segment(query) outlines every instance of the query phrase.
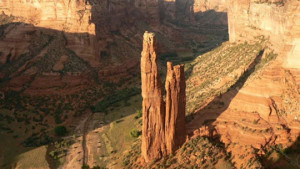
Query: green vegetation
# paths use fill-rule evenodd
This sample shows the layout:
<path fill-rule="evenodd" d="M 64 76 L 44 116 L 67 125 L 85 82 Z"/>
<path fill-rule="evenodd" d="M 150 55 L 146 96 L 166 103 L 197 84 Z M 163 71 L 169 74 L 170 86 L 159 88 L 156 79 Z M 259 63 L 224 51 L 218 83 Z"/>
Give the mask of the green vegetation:
<path fill-rule="evenodd" d="M 33 134 L 25 139 L 22 143 L 25 147 L 35 147 L 43 145 L 46 145 L 52 142 L 53 140 L 53 138 L 52 137 L 47 135 L 44 133 L 40 134 L 40 135 L 37 133 L 33 133 Z"/>
<path fill-rule="evenodd" d="M 135 138 L 139 137 L 142 133 L 141 131 L 135 129 L 131 131 L 130 134 L 133 138 Z"/>
<path fill-rule="evenodd" d="M 121 100 L 112 104 L 106 108 L 107 113 L 95 113 L 92 117 L 99 119 L 103 119 L 106 125 L 102 127 L 101 132 L 97 133 L 99 143 L 101 143 L 101 148 L 97 151 L 91 152 L 98 157 L 95 162 L 101 166 L 105 166 L 109 165 L 113 162 L 116 163 L 116 167 L 122 168 L 119 164 L 122 164 L 121 158 L 124 152 L 126 152 L 135 141 L 139 139 L 140 132 L 141 128 L 141 119 L 135 117 L 142 113 L 138 111 L 141 110 L 141 95 L 135 95 L 125 99 L 128 101 Z M 95 150 L 99 146 L 95 145 Z"/>
<path fill-rule="evenodd" d="M 137 110 L 136 112 L 136 116 L 133 118 L 137 119 L 141 118 L 143 114 L 142 110 Z"/>
<path fill-rule="evenodd" d="M 171 155 L 159 161 L 154 161 L 144 168 L 209 168 L 228 169 L 232 169 L 233 165 L 229 162 L 230 156 L 226 153 L 223 145 L 218 143 L 214 143 L 214 141 L 207 138 L 201 137 L 194 137 L 190 141 L 186 143 L 177 151 L 176 155 Z M 123 156 L 123 164 L 124 168 L 140 168 L 141 166 L 137 160 L 140 156 L 141 150 L 141 143 L 139 139 L 131 148 L 129 152 Z"/>
<path fill-rule="evenodd" d="M 18 166 L 23 169 L 36 168 L 49 168 L 49 165 L 46 158 L 47 150 L 47 146 L 41 146 L 26 152 L 18 156 Z"/>
<path fill-rule="evenodd" d="M 261 60 L 259 58 L 263 50 L 262 47 L 265 40 L 261 40 L 261 41 L 254 44 L 243 43 L 241 44 L 231 44 L 227 42 L 221 46 L 212 51 L 198 57 L 192 62 L 186 64 L 187 86 L 187 114 L 191 113 L 202 106 L 209 102 L 213 98 L 222 94 L 228 91 L 232 87 L 236 87 L 233 85 L 241 84 L 245 82 L 249 76 L 256 72 L 260 69 L 270 61 L 275 58 L 276 55 L 271 53 Z M 253 63 L 256 63 L 255 70 L 254 72 L 247 71 L 253 68 L 249 66 Z"/>
<path fill-rule="evenodd" d="M 273 2 L 273 1 L 259 0 L 257 1 L 256 1 L 253 3 L 260 4 L 265 4 L 272 5 L 273 4 L 280 7 L 280 6 L 284 6 L 285 5 L 285 1 L 283 0 Z"/>
<path fill-rule="evenodd" d="M 67 155 L 67 153 L 70 148 L 70 147 L 74 142 L 74 140 L 70 138 L 66 138 L 64 139 L 60 139 L 56 141 L 49 144 L 48 147 L 47 156 L 51 158 L 48 158 L 49 165 L 50 164 L 51 164 L 53 168 L 54 166 L 57 168 L 65 162 L 65 159 Z"/>
<path fill-rule="evenodd" d="M 83 169 L 108 169 L 106 167 L 94 166 L 95 167 L 90 168 L 90 166 L 86 164 L 85 164 L 80 168 Z"/>
<path fill-rule="evenodd" d="M 67 133 L 67 128 L 64 126 L 59 126 L 55 127 L 54 131 L 57 136 L 65 136 Z"/>
<path fill-rule="evenodd" d="M 131 89 L 126 89 L 116 92 L 115 93 L 110 95 L 106 97 L 101 101 L 96 104 L 96 105 L 91 107 L 91 110 L 94 112 L 107 112 L 107 108 L 112 105 L 123 100 L 125 100 L 132 96 L 136 95 L 140 93 L 140 89 L 136 88 L 129 88 Z"/>
<path fill-rule="evenodd" d="M 133 163 L 137 163 L 136 162 L 140 156 L 141 152 L 141 142 L 139 141 L 135 143 L 130 147 L 130 148 L 129 152 L 124 155 L 122 159 L 122 163 L 123 165 L 126 169 L 135 168 L 139 168 L 138 165 L 137 165 Z"/>

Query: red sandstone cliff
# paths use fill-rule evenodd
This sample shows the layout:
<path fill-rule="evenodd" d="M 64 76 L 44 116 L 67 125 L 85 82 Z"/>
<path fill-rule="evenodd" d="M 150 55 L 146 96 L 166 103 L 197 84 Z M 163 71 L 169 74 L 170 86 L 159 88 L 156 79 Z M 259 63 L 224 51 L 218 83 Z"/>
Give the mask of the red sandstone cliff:
<path fill-rule="evenodd" d="M 185 142 L 186 133 L 185 118 L 186 97 L 185 88 L 186 90 L 185 82 L 184 69 L 184 65 L 173 66 L 171 62 L 167 62 L 167 75 L 165 84 L 166 92 L 166 107 L 165 128 L 166 146 L 168 154 L 172 154 L 176 150 Z"/>
<path fill-rule="evenodd" d="M 54 83 L 51 78 L 60 79 L 60 71 L 69 75 L 66 86 L 70 88 L 83 89 L 83 85 L 78 88 L 78 84 L 72 84 L 72 78 L 75 82 L 82 77 L 85 79 L 94 79 L 86 76 L 86 72 L 92 72 L 89 76 L 98 77 L 100 81 L 106 81 L 115 83 L 119 81 L 118 79 L 128 79 L 139 71 L 135 68 L 139 61 L 139 52 L 141 48 L 140 41 L 145 30 L 145 27 L 149 27 L 160 34 L 164 40 L 161 49 L 167 52 L 179 50 L 190 51 L 191 37 L 198 41 L 207 41 L 206 37 L 200 33 L 195 33 L 187 28 L 178 28 L 174 23 L 183 22 L 181 19 L 188 21 L 188 24 L 198 24 L 215 23 L 214 15 L 210 16 L 211 19 L 203 21 L 205 10 L 209 10 L 213 9 L 219 12 L 223 11 L 224 1 L 219 1 L 207 2 L 203 0 L 188 1 L 176 0 L 159 0 L 153 1 L 143 0 L 125 1 L 113 0 L 107 1 L 91 0 L 87 1 L 83 0 L 76 1 L 60 0 L 53 1 L 49 0 L 34 1 L 4 0 L 0 2 L 0 14 L 5 14 L 0 16 L 0 23 L 3 16 L 12 17 L 13 21 L 2 29 L 0 31 L 0 64 L 5 65 L 12 62 L 22 62 L 17 64 L 18 68 L 11 69 L 11 72 L 0 71 L 0 78 L 13 79 L 6 85 L 7 89 L 19 90 L 26 84 L 28 93 L 66 93 L 55 89 L 63 86 L 64 82 Z M 45 66 L 41 66 L 37 69 L 35 63 L 45 59 L 45 55 L 49 54 L 52 51 L 50 62 Z M 38 83 L 42 79 L 47 79 L 48 83 L 47 87 L 43 87 Z M 183 40 L 188 45 L 178 49 L 178 45 L 182 44 Z M 78 64 L 71 55 L 77 57 L 81 63 Z M 23 60 L 19 59 L 25 54 L 29 55 Z M 201 15 L 199 22 L 197 19 L 196 13 Z M 57 51 L 58 46 L 65 48 Z M 223 23 L 224 17 L 221 22 L 217 21 L 216 24 Z M 84 68 L 84 64 L 88 67 L 88 71 Z M 199 8 L 199 4 L 206 6 Z M 34 80 L 34 85 L 29 85 Z M 43 72 L 38 75 L 37 72 Z M 88 83 L 95 83 L 91 81 Z M 70 71 L 69 68 L 74 70 Z"/>
<path fill-rule="evenodd" d="M 156 43 L 155 34 L 146 32 L 144 35 L 142 56 L 141 59 L 141 77 L 142 81 L 143 113 L 142 148 L 142 155 L 146 162 L 150 161 L 154 159 L 159 159 L 166 155 L 165 139 L 164 137 L 165 133 L 164 129 L 165 129 L 164 123 L 165 119 L 165 104 L 163 100 L 163 89 L 161 80 L 159 75 L 157 63 Z"/>
<path fill-rule="evenodd" d="M 230 41 L 234 42 L 255 39 L 255 37 L 262 35 L 269 39 L 277 53 L 281 54 L 284 62 L 283 63 L 284 67 L 291 68 L 298 68 L 300 65 L 299 59 L 300 53 L 300 22 L 299 15 L 300 11 L 299 6 L 299 1 L 295 0 L 286 1 L 284 0 L 267 0 L 263 1 L 253 0 L 229 0 L 228 5 L 229 29 Z"/>
<path fill-rule="evenodd" d="M 196 134 L 211 136 L 220 136 L 221 141 L 228 147 L 226 150 L 231 152 L 234 158 L 232 160 L 237 168 L 246 167 L 255 167 L 246 162 L 256 155 L 242 155 L 254 148 L 262 151 L 267 147 L 278 145 L 290 146 L 300 134 L 299 108 L 300 98 L 299 90 L 300 86 L 299 52 L 300 24 L 299 16 L 300 10 L 300 2 L 296 0 L 286 1 L 228 0 L 229 31 L 230 41 L 237 43 L 247 41 L 251 43 L 257 40 L 257 37 L 263 36 L 268 42 L 262 56 L 263 61 L 272 50 L 278 54 L 276 59 L 272 61 L 248 78 L 242 87 L 231 90 L 220 97 L 216 97 L 214 101 L 204 109 L 199 112 L 199 114 L 190 125 L 193 126 L 202 123 L 202 127 L 198 130 L 194 130 Z M 218 103 L 223 103 L 224 106 L 218 107 Z M 212 123 L 209 121 L 215 119 Z"/>
<path fill-rule="evenodd" d="M 168 69 L 166 81 L 166 104 L 163 100 L 163 92 L 162 83 L 159 75 L 157 63 L 157 54 L 156 39 L 154 34 L 146 32 L 144 35 L 142 56 L 141 59 L 142 94 L 143 100 L 143 119 L 142 142 L 142 155 L 146 162 L 148 162 L 157 159 L 161 159 L 162 157 L 173 153 L 184 143 L 186 135 L 185 122 L 185 106 L 186 102 L 185 93 L 185 88 L 184 65 L 172 66 L 172 62 L 168 62 Z"/>

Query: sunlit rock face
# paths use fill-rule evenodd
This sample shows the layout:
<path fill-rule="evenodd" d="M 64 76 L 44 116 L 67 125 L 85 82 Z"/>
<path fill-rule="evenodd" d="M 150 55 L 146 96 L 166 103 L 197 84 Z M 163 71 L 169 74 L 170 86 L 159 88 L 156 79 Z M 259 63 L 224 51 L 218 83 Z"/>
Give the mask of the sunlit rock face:
<path fill-rule="evenodd" d="M 76 0 L 72 1 L 66 0 L 51 1 L 43 0 L 39 1 L 37 0 L 23 1 L 15 0 L 6 0 L 0 2 L 0 12 L 8 16 L 13 15 L 16 21 L 34 25 L 36 27 L 56 30 L 64 32 L 67 41 L 66 46 L 75 52 L 79 56 L 89 63 L 92 67 L 97 67 L 101 66 L 101 58 L 105 57 L 106 53 L 109 53 L 108 49 L 109 44 L 113 41 L 113 33 L 122 31 L 129 32 L 136 31 L 135 24 L 137 21 L 144 20 L 151 26 L 159 26 L 160 22 L 159 1 L 153 1 L 138 0 L 134 1 L 125 1 L 119 2 L 118 0 L 108 1 L 103 1 L 93 0 L 89 1 L 81 0 Z"/>
<path fill-rule="evenodd" d="M 199 124 L 200 121 L 210 120 L 215 112 L 216 121 L 204 125 L 194 133 L 210 136 L 214 135 L 220 137 L 221 141 L 228 146 L 227 151 L 230 151 L 235 158 L 232 160 L 237 168 L 246 167 L 246 162 L 248 157 L 241 159 L 237 158 L 246 152 L 249 147 L 253 147 L 257 149 L 281 144 L 287 146 L 291 145 L 297 138 L 300 132 L 299 124 L 300 106 L 300 55 L 299 51 L 300 47 L 299 41 L 300 35 L 300 22 L 299 18 L 300 10 L 300 1 L 295 0 L 287 1 L 228 0 L 228 13 L 229 35 L 230 42 L 234 43 L 245 42 L 252 43 L 263 36 L 267 43 L 262 46 L 262 54 L 259 62 L 265 62 L 269 54 L 276 53 L 277 58 L 267 63 L 261 70 L 253 71 L 242 86 L 229 91 L 223 95 L 215 98 L 216 102 L 214 102 L 201 111 L 198 117 L 190 124 Z M 222 102 L 225 106 L 218 107 L 217 102 Z"/>
<path fill-rule="evenodd" d="M 155 34 L 146 32 L 144 35 L 142 56 L 141 60 L 142 95 L 143 99 L 143 119 L 142 142 L 142 157 L 146 162 L 150 162 L 154 160 L 160 159 L 165 156 L 174 153 L 185 141 L 186 136 L 185 115 L 186 96 L 185 93 L 186 84 L 185 86 L 184 65 L 173 66 L 171 62 L 168 62 L 168 66 L 165 89 L 166 87 L 166 103 L 163 99 L 163 88 L 158 69 L 157 60 L 158 58 Z"/>
<path fill-rule="evenodd" d="M 226 0 L 208 0 L 210 1 L 204 0 L 195 0 L 193 5 L 194 11 L 195 13 L 200 12 L 204 12 L 210 10 L 214 10 L 220 12 L 228 11 L 227 10 Z"/>
<path fill-rule="evenodd" d="M 258 36 L 263 35 L 267 38 L 269 38 L 272 44 L 274 49 L 278 52 L 282 52 L 284 56 L 286 56 L 283 63 L 284 67 L 291 68 L 298 68 L 300 65 L 300 52 L 299 54 L 300 46 L 300 23 L 299 14 L 300 10 L 299 8 L 300 2 L 296 0 L 287 1 L 281 0 L 272 1 L 246 0 L 230 0 L 228 1 L 229 9 L 228 7 L 229 26 L 230 42 L 242 41 L 248 39 L 254 38 Z"/>
<path fill-rule="evenodd" d="M 86 32 L 93 35 L 95 34 L 95 29 L 94 24 L 90 23 L 91 14 L 90 10 L 92 6 L 88 4 L 83 0 L 76 0 L 72 1 L 66 0 L 51 1 L 43 0 L 39 1 L 39 0 L 3 0 L 0 4 L 1 11 L 8 15 L 12 15 L 20 18 L 20 20 L 26 23 L 30 23 L 36 26 L 53 29 L 60 30 L 67 32 L 80 33 Z"/>
<path fill-rule="evenodd" d="M 51 1 L 41 0 L 43 1 L 33 0 L 28 1 L 22 0 L 23 1 L 13 0 L 6 0 L 0 2 L 0 11 L 4 14 L 8 16 L 14 16 L 16 22 L 20 22 L 30 24 L 38 28 L 45 29 L 55 30 L 65 32 L 65 37 L 67 41 L 65 45 L 86 61 L 90 63 L 93 67 L 99 66 L 99 54 L 100 50 L 99 43 L 95 37 L 95 24 L 90 22 L 91 16 L 91 5 L 87 4 L 84 0 L 71 1 L 65 0 Z M 22 37 L 12 36 L 13 41 L 23 42 Z M 28 29 L 29 26 L 26 26 L 17 28 L 20 30 L 15 30 L 15 33 L 22 32 L 22 29 Z M 15 46 L 12 50 L 20 51 L 19 56 L 23 51 Z M 5 45 L 1 45 L 0 48 L 5 48 Z M 33 30 L 35 28 L 30 28 Z M 22 38 L 18 40 L 17 38 Z"/>
<path fill-rule="evenodd" d="M 184 65 L 179 65 L 173 66 L 171 62 L 167 62 L 167 75 L 165 84 L 166 94 L 166 107 L 165 128 L 166 146 L 168 155 L 173 153 L 185 142 L 186 134 L 185 118 L 186 96 L 186 87 L 184 71 Z"/>
<path fill-rule="evenodd" d="M 165 116 L 165 103 L 163 100 L 163 88 L 162 84 L 158 70 L 157 61 L 157 52 L 156 39 L 154 34 L 146 32 L 144 35 L 142 56 L 141 59 L 141 70 L 142 86 L 143 108 L 143 115 L 142 148 L 142 155 L 146 162 L 156 159 L 159 159 L 166 155 L 165 137 L 164 139 L 165 132 L 164 130 L 165 128 L 164 124 Z"/>

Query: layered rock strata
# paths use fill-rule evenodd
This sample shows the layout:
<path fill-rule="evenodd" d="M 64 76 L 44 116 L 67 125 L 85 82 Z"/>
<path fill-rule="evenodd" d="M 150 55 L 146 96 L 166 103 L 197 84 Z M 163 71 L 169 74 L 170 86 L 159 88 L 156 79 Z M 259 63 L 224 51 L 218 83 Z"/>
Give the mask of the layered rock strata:
<path fill-rule="evenodd" d="M 207 136 L 217 136 L 227 146 L 227 151 L 231 152 L 233 157 L 232 161 L 236 168 L 255 168 L 249 161 L 253 160 L 257 154 L 263 154 L 266 152 L 252 153 L 246 153 L 255 149 L 264 151 L 269 147 L 277 145 L 282 145 L 286 148 L 295 142 L 300 133 L 299 108 L 300 104 L 299 58 L 299 24 L 300 2 L 295 0 L 287 1 L 282 1 L 234 0 L 228 0 L 230 7 L 228 10 L 229 24 L 229 34 L 231 42 L 242 42 L 247 41 L 251 43 L 257 41 L 258 37 L 263 37 L 268 43 L 264 46 L 268 46 L 261 58 L 260 63 L 267 62 L 262 69 L 255 70 L 246 80 L 244 84 L 216 98 L 200 111 L 196 117 L 190 124 L 192 126 L 202 126 L 198 129 L 193 133 Z M 267 61 L 274 51 L 277 55 L 276 59 L 269 62 Z"/>
<path fill-rule="evenodd" d="M 173 153 L 185 140 L 185 88 L 184 65 L 172 66 L 172 63 L 168 62 L 168 69 L 166 81 L 166 104 L 163 99 L 163 89 L 157 65 L 156 39 L 154 34 L 146 32 L 144 35 L 143 48 L 141 62 L 142 89 L 143 105 L 143 114 L 142 147 L 142 155 L 145 161 L 148 162 L 153 160 L 162 158 L 162 157 Z"/>
<path fill-rule="evenodd" d="M 186 95 L 185 90 L 186 88 L 184 72 L 184 65 L 179 65 L 173 66 L 171 62 L 167 62 L 167 75 L 165 84 L 166 92 L 166 109 L 165 128 L 166 146 L 168 154 L 172 154 L 176 150 L 184 143 L 185 139 L 186 126 L 185 125 L 185 117 Z"/>
<path fill-rule="evenodd" d="M 147 33 L 147 31 L 144 35 L 142 56 L 141 61 L 141 76 L 142 82 L 143 112 L 142 149 L 142 155 L 147 162 L 153 159 L 158 159 L 166 155 L 166 151 L 164 135 L 164 131 L 165 109 L 165 103 L 163 100 L 163 89 L 162 84 L 158 70 L 157 62 L 156 43 L 155 35 L 152 33 Z"/>
<path fill-rule="evenodd" d="M 300 19 L 299 15 L 300 9 L 299 10 L 300 2 L 297 0 L 292 0 L 288 1 L 282 0 L 267 0 L 263 1 L 255 0 L 229 0 L 227 4 L 231 6 L 228 9 L 228 20 L 230 40 L 232 42 L 244 41 L 247 40 L 256 39 L 256 37 L 262 35 L 269 39 L 273 46 L 273 48 L 276 52 L 281 53 L 284 57 L 284 67 L 291 68 L 298 68 L 300 65 L 299 59 L 300 39 Z"/>

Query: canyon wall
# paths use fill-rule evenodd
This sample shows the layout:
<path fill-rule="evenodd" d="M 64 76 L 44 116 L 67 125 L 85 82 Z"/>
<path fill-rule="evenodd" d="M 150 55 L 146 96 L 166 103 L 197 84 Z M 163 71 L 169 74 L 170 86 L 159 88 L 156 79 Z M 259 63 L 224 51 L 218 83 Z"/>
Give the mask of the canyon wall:
<path fill-rule="evenodd" d="M 283 65 L 288 68 L 298 68 L 300 65 L 299 53 L 300 45 L 300 22 L 299 15 L 300 11 L 299 6 L 299 0 L 292 0 L 288 1 L 282 0 L 271 1 L 251 0 L 244 0 L 240 1 L 236 0 L 228 0 L 229 9 L 228 7 L 229 27 L 230 41 L 234 42 L 254 39 L 258 36 L 262 35 L 269 39 L 277 53 L 281 53 L 284 58 L 284 62 Z"/>
<path fill-rule="evenodd" d="M 212 37 L 206 37 L 207 29 L 200 24 L 209 24 L 224 25 L 217 30 L 218 34 L 213 35 L 222 40 L 219 34 L 225 34 L 227 21 L 227 15 L 224 8 L 224 1 L 214 1 L 208 2 L 204 0 L 187 1 L 177 0 L 128 0 L 124 1 L 116 0 L 71 0 L 1 0 L 0 5 L 0 64 L 2 68 L 0 72 L 0 78 L 9 81 L 4 86 L 10 89 L 38 94 L 54 93 L 58 94 L 67 92 L 69 88 L 74 88 L 71 93 L 86 88 L 86 83 L 95 84 L 96 81 L 117 83 L 122 79 L 131 79 L 140 70 L 136 67 L 139 63 L 139 54 L 142 47 L 140 42 L 146 29 L 156 32 L 162 40 L 159 46 L 159 52 L 166 53 L 176 51 L 183 51 L 192 52 L 191 45 L 198 49 L 198 45 L 194 45 L 191 38 L 202 43 Z M 190 31 L 190 27 L 186 27 L 184 24 L 198 26 L 205 31 Z M 215 19 L 220 15 L 224 16 L 220 19 Z M 60 80 L 53 82 L 52 78 Z M 66 91 L 60 91 L 65 86 Z M 83 78 L 82 83 L 78 81 Z M 27 86 L 25 90 L 22 86 Z"/>
<path fill-rule="evenodd" d="M 193 10 L 195 13 L 200 12 L 204 12 L 210 10 L 214 10 L 218 12 L 223 12 L 227 11 L 227 9 L 226 0 L 208 0 L 210 1 L 204 0 L 194 0 Z"/>
<path fill-rule="evenodd" d="M 101 0 L 78 0 L 74 1 L 60 0 L 53 1 L 39 0 L 20 1 L 16 0 L 4 0 L 0 2 L 0 11 L 8 15 L 18 16 L 21 21 L 35 25 L 35 26 L 66 31 L 64 32 L 81 33 L 88 33 L 92 35 L 98 34 L 97 38 L 104 38 L 111 34 L 111 32 L 120 30 L 124 27 L 131 28 L 139 21 L 136 20 L 142 20 L 152 26 L 159 26 L 163 20 L 165 15 L 172 16 L 171 18 L 180 20 L 181 17 L 190 20 L 194 20 L 194 15 L 200 12 L 205 12 L 210 10 L 214 10 L 217 12 L 226 12 L 226 1 L 224 0 L 219 1 L 215 0 L 208 1 L 204 0 L 155 0 L 151 1 L 143 0 L 124 1 L 114 0 L 107 1 Z"/>
<path fill-rule="evenodd" d="M 21 22 L 34 25 L 35 27 L 55 30 L 64 32 L 64 35 L 67 41 L 66 46 L 87 62 L 94 67 L 101 67 L 101 57 L 103 58 L 110 53 L 109 46 L 113 41 L 113 34 L 124 31 L 128 33 L 137 31 L 134 23 L 138 20 L 143 20 L 152 26 L 159 26 L 160 20 L 158 1 L 146 1 L 142 0 L 130 1 L 123 1 L 115 0 L 107 1 L 93 0 L 89 1 L 83 0 L 70 1 L 66 0 L 62 0 L 48 1 L 44 0 L 40 1 L 36 0 L 25 1 L 11 0 L 5 0 L 0 2 L 0 12 L 8 16 L 15 16 L 15 22 Z M 14 51 L 20 51 L 19 47 L 15 47 Z M 8 50 L 4 55 L 8 56 Z M 126 53 L 124 54 L 126 58 Z"/>
<path fill-rule="evenodd" d="M 0 2 L 0 12 L 5 15 L 14 17 L 14 22 L 20 22 L 30 24 L 39 28 L 51 29 L 64 32 L 66 40 L 66 46 L 87 62 L 93 67 L 101 67 L 107 55 L 120 55 L 126 58 L 130 57 L 131 53 L 120 51 L 113 53 L 110 49 L 115 40 L 115 35 L 121 35 L 126 37 L 134 47 L 138 48 L 141 44 L 137 43 L 141 40 L 142 36 L 138 35 L 139 31 L 144 32 L 141 27 L 148 25 L 153 29 L 159 31 L 167 31 L 163 28 L 159 28 L 166 18 L 170 16 L 172 20 L 180 21 L 185 20 L 190 24 L 197 24 L 206 23 L 227 24 L 225 4 L 224 0 L 220 1 L 188 0 L 156 0 L 152 1 L 142 0 L 126 1 L 112 0 L 108 1 L 100 0 L 78 0 L 74 1 L 62 0 L 49 1 L 45 0 L 31 0 L 27 1 L 11 0 L 4 0 Z M 4 51 L 0 63 L 4 64 L 9 55 L 16 55 L 10 58 L 18 58 L 28 47 L 28 45 L 23 46 L 14 45 L 17 41 L 20 43 L 25 40 L 18 39 L 18 37 L 12 37 L 3 43 L 11 43 L 9 48 L 3 49 L 7 46 L 0 44 L 0 49 Z M 209 10 L 214 10 L 222 13 L 221 21 L 214 21 L 214 15 L 220 15 L 216 14 L 207 17 L 202 14 Z M 24 28 L 18 26 L 18 30 L 13 31 L 17 33 Z M 210 18 L 209 21 L 201 19 L 200 17 Z M 195 17 L 200 19 L 195 23 Z M 169 34 L 173 33 L 169 30 L 167 30 Z"/>
<path fill-rule="evenodd" d="M 227 12 L 226 14 L 227 8 L 226 1 L 224 0 L 209 0 L 211 1 L 203 0 L 163 0 L 163 9 L 162 13 L 167 17 L 162 17 L 169 19 L 177 21 L 183 21 L 191 25 L 200 24 L 198 25 L 208 24 L 227 25 Z"/>
<path fill-rule="evenodd" d="M 95 38 L 95 24 L 91 23 L 90 20 L 92 16 L 91 10 L 92 6 L 88 4 L 86 4 L 84 0 L 70 1 L 66 0 L 50 1 L 41 0 L 43 1 L 34 0 L 26 1 L 5 0 L 0 2 L 0 11 L 5 15 L 14 17 L 14 22 L 20 22 L 28 24 L 31 24 L 37 28 L 30 28 L 33 30 L 44 29 L 55 30 L 65 32 L 66 43 L 65 45 L 86 61 L 90 63 L 93 67 L 99 66 L 99 58 L 100 44 Z M 7 47 L 4 43 L 0 47 L 3 52 L 3 57 L 13 54 L 17 58 L 27 50 L 22 50 L 17 46 L 12 46 L 9 50 L 5 50 Z M 9 43 L 17 42 L 22 43 L 22 39 L 20 36 L 12 37 L 6 41 L 13 41 Z M 18 33 L 22 32 L 22 26 L 20 26 L 13 32 Z M 12 53 L 12 51 L 18 51 L 18 53 Z"/>
<path fill-rule="evenodd" d="M 86 4 L 84 0 L 74 0 L 76 1 L 60 0 L 51 1 L 43 0 L 20 0 L 2 0 L 0 3 L 0 11 L 5 13 L 7 15 L 12 15 L 16 17 L 19 17 L 19 21 L 32 24 L 39 27 L 47 28 L 51 29 L 62 30 L 66 32 L 80 33 L 84 33 L 86 32 L 93 35 L 95 35 L 94 24 L 90 23 L 89 21 L 92 15 L 90 11 L 91 9 L 91 5 Z"/>
<path fill-rule="evenodd" d="M 142 146 L 142 156 L 147 163 L 153 160 L 160 159 L 165 156 L 174 153 L 185 141 L 186 134 L 185 123 L 185 106 L 186 102 L 185 89 L 184 65 L 172 66 L 172 62 L 168 62 L 168 68 L 166 80 L 166 103 L 163 99 L 163 89 L 161 80 L 159 74 L 157 63 L 157 50 L 155 34 L 146 32 L 144 35 L 142 56 L 141 59 L 141 68 L 142 88 L 143 106 L 142 104 L 143 114 Z"/>
<path fill-rule="evenodd" d="M 224 94 L 214 98 L 206 107 L 198 112 L 199 114 L 190 125 L 202 124 L 200 129 L 194 130 L 194 134 L 206 135 L 211 137 L 214 136 L 220 139 L 226 146 L 228 151 L 232 153 L 232 161 L 237 168 L 249 168 L 262 167 L 259 162 L 254 160 L 258 156 L 263 155 L 272 147 L 279 144 L 285 148 L 293 144 L 300 134 L 300 123 L 299 119 L 300 115 L 300 69 L 299 54 L 300 22 L 299 18 L 300 10 L 300 1 L 296 0 L 285 1 L 283 0 L 270 1 L 266 0 L 228 0 L 228 7 L 229 40 L 233 43 L 239 43 L 247 41 L 248 44 L 252 44 L 263 39 L 264 42 L 260 53 L 257 57 L 257 61 L 251 64 L 248 69 L 243 72 L 244 74 L 235 85 L 236 86 Z M 259 150 L 257 153 L 253 153 L 254 149 Z"/>

